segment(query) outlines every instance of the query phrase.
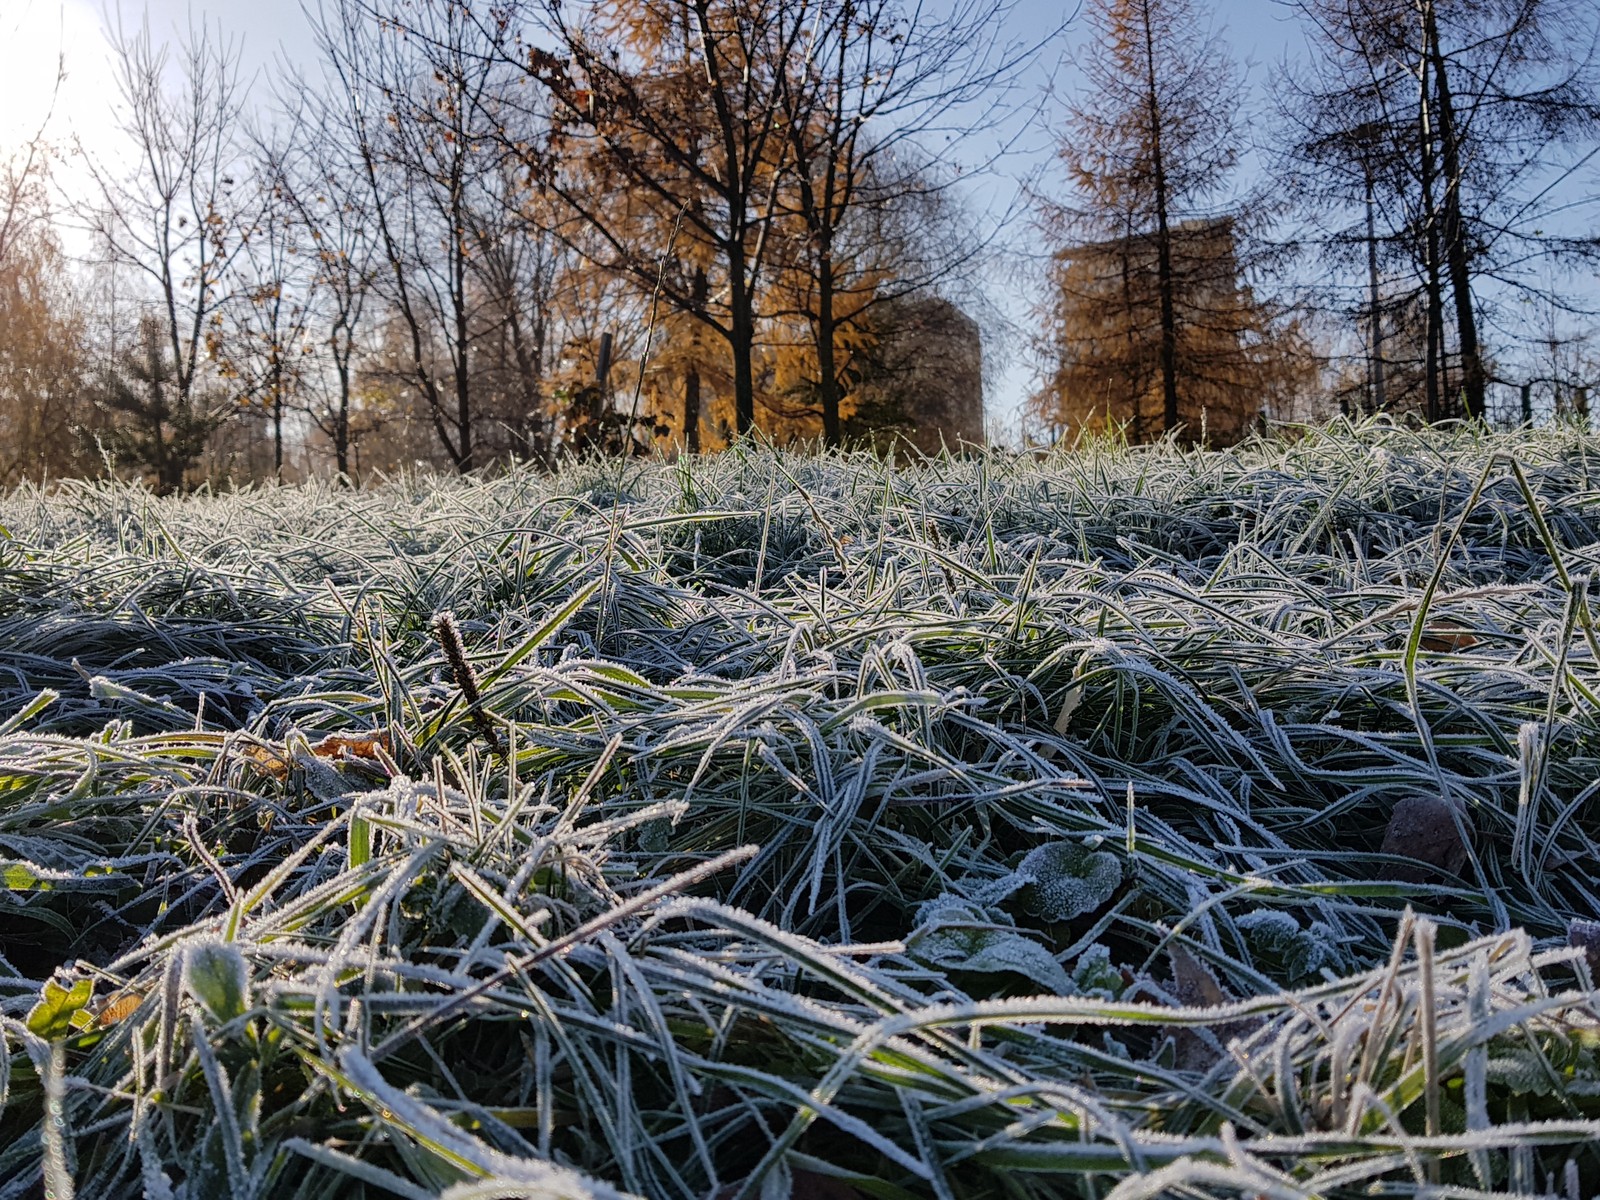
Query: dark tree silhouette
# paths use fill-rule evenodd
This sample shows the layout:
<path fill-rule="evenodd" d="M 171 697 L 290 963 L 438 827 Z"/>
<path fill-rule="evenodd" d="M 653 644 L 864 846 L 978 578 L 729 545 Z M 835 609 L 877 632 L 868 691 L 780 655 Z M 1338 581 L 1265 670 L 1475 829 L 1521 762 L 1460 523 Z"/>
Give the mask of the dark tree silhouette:
<path fill-rule="evenodd" d="M 1523 300 L 1554 299 L 1544 267 L 1553 261 L 1595 251 L 1594 235 L 1556 233 L 1573 225 L 1573 188 L 1564 186 L 1584 171 L 1600 128 L 1600 99 L 1593 55 L 1600 24 L 1600 10 L 1584 0 L 1424 0 L 1402 6 L 1370 0 L 1293 0 L 1313 33 L 1313 52 L 1298 70 L 1283 73 L 1278 91 L 1285 99 L 1287 164 L 1298 178 L 1301 196 L 1323 231 L 1322 245 L 1370 256 L 1369 291 L 1376 291 L 1377 261 L 1413 276 L 1422 302 L 1424 412 L 1430 420 L 1457 414 L 1484 419 L 1490 370 L 1484 339 L 1484 283 L 1507 285 Z M 1374 324 L 1415 307 L 1411 296 L 1399 295 L 1368 305 Z M 1457 375 L 1450 372 L 1452 324 Z"/>
<path fill-rule="evenodd" d="M 146 316 L 140 323 L 136 346 L 124 354 L 116 365 L 105 371 L 95 392 L 96 403 L 111 420 L 104 442 L 120 461 L 131 462 L 151 472 L 158 493 L 170 494 L 183 489 L 189 471 L 203 454 L 210 436 L 229 415 L 232 406 L 225 399 L 209 403 L 204 392 L 184 383 L 183 374 L 169 353 L 169 331 L 157 316 Z"/>

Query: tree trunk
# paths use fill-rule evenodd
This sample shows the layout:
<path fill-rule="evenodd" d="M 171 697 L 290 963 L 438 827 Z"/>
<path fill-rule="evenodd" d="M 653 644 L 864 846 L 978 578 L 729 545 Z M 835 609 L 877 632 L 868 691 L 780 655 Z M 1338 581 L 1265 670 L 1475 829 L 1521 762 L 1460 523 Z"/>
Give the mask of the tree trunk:
<path fill-rule="evenodd" d="M 459 474 L 468 474 L 475 465 L 472 438 L 469 363 L 469 338 L 467 304 L 465 293 L 465 257 L 460 251 L 461 235 L 458 230 L 455 253 L 453 305 L 456 347 L 454 378 L 456 409 L 455 419 L 458 454 L 456 464 Z"/>
<path fill-rule="evenodd" d="M 151 440 L 154 452 L 151 456 L 156 473 L 158 493 L 164 495 L 171 494 L 181 486 L 181 474 L 175 483 L 172 478 L 175 455 L 171 454 L 168 442 L 165 436 L 164 425 L 168 408 L 160 392 L 160 385 L 152 382 L 149 388 L 151 420 Z"/>
<path fill-rule="evenodd" d="M 819 398 L 822 412 L 824 444 L 830 448 L 838 447 L 842 441 L 840 413 L 840 395 L 835 354 L 834 275 L 830 249 L 824 244 L 819 261 L 816 325 L 816 348 L 818 360 Z"/>
<path fill-rule="evenodd" d="M 701 399 L 701 380 L 697 367 L 691 365 L 686 375 L 684 383 L 684 404 L 683 425 L 684 451 L 690 454 L 698 454 L 700 450 L 699 430 Z"/>
<path fill-rule="evenodd" d="M 537 315 L 532 333 L 533 346 L 530 350 L 528 336 L 524 331 L 519 308 L 512 297 L 506 299 L 507 327 L 517 368 L 523 408 L 523 413 L 517 424 L 517 434 L 522 455 L 543 461 L 548 457 L 541 442 L 542 417 L 538 417 L 542 407 L 541 391 L 544 335 Z"/>
<path fill-rule="evenodd" d="M 337 471 L 342 482 L 348 483 L 350 476 L 349 450 L 350 444 L 349 402 L 350 394 L 350 375 L 348 361 L 342 360 L 338 362 L 339 400 L 335 419 L 334 444 Z"/>
<path fill-rule="evenodd" d="M 1477 333 L 1465 228 L 1461 205 L 1462 169 L 1456 135 L 1453 102 L 1432 3 L 1424 6 L 1425 35 L 1433 68 L 1437 102 L 1437 122 L 1445 184 L 1443 222 L 1445 252 L 1452 288 L 1462 372 L 1462 395 L 1466 416 L 1471 420 L 1484 420 L 1486 408 L 1486 382 Z"/>
<path fill-rule="evenodd" d="M 181 460 L 164 437 L 158 417 L 155 428 L 156 455 L 154 455 L 156 468 L 158 492 L 162 495 L 171 495 L 181 491 L 183 479 L 183 469 Z"/>
<path fill-rule="evenodd" d="M 687 453 L 698 454 L 701 449 L 700 429 L 701 413 L 701 380 L 697 361 L 692 360 L 685 381 L 683 429 L 684 448 Z M 695 269 L 691 295 L 695 315 L 703 315 L 709 294 L 709 283 L 704 266 Z M 696 348 L 698 349 L 698 328 L 696 334 Z"/>
<path fill-rule="evenodd" d="M 1369 166 L 1366 176 L 1366 211 L 1369 288 L 1369 306 L 1371 361 L 1370 371 L 1371 388 L 1367 410 L 1368 415 L 1387 409 L 1385 367 L 1383 357 L 1383 333 L 1380 297 L 1374 205 L 1373 182 Z"/>
<path fill-rule="evenodd" d="M 1443 349 L 1441 345 L 1442 325 L 1442 300 L 1440 296 L 1438 278 L 1431 263 L 1427 285 L 1425 389 L 1425 419 L 1432 424 L 1442 418 L 1442 390 L 1441 385 Z"/>
<path fill-rule="evenodd" d="M 1162 141 L 1162 119 L 1155 75 L 1155 55 L 1149 0 L 1145 0 L 1141 8 L 1146 52 L 1146 86 L 1157 233 L 1157 277 L 1161 340 L 1159 353 L 1163 401 L 1163 429 L 1169 434 L 1178 428 L 1180 422 L 1177 383 L 1176 311 L 1167 187 Z"/>
<path fill-rule="evenodd" d="M 754 379 L 753 358 L 754 324 L 752 306 L 742 253 L 730 253 L 730 309 L 729 318 L 730 348 L 732 352 L 736 431 L 737 436 L 747 436 L 754 428 Z"/>
<path fill-rule="evenodd" d="M 1437 209 L 1434 193 L 1434 152 L 1429 80 L 1430 67 L 1425 61 L 1421 73 L 1420 130 L 1420 187 L 1424 211 L 1426 246 L 1426 260 L 1424 268 L 1426 296 L 1426 336 L 1425 417 L 1429 423 L 1437 422 L 1442 416 L 1440 380 L 1443 354 L 1441 345 L 1443 324 L 1441 284 L 1439 266 L 1440 254 Z"/>
<path fill-rule="evenodd" d="M 1132 284 L 1133 280 L 1132 248 L 1133 242 L 1133 228 L 1131 219 L 1125 223 L 1121 245 L 1120 263 L 1123 305 L 1122 317 L 1125 334 L 1127 361 L 1132 372 L 1130 392 L 1131 441 L 1141 445 L 1147 440 L 1143 409 L 1143 403 L 1148 383 L 1144 356 L 1138 343 L 1140 330 Z M 1107 400 L 1107 418 L 1111 418 L 1112 402 L 1108 393 Z"/>
<path fill-rule="evenodd" d="M 283 401 L 281 395 L 275 394 L 272 406 L 274 434 L 274 477 L 277 482 L 282 482 L 283 456 Z"/>

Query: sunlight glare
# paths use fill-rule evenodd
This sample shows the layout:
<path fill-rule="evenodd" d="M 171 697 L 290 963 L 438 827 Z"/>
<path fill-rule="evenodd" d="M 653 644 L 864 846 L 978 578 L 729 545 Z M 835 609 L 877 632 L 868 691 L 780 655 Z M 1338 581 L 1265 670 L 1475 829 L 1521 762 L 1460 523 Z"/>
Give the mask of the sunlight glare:
<path fill-rule="evenodd" d="M 76 137 L 92 147 L 105 143 L 113 132 L 117 90 L 106 61 L 106 42 L 99 17 L 86 0 L 10 0 L 0 5 L 0 46 L 5 47 L 0 69 L 0 158 L 11 157 L 43 129 L 46 140 L 56 148 L 58 159 L 66 154 Z M 57 86 L 58 70 L 64 66 L 65 74 Z"/>

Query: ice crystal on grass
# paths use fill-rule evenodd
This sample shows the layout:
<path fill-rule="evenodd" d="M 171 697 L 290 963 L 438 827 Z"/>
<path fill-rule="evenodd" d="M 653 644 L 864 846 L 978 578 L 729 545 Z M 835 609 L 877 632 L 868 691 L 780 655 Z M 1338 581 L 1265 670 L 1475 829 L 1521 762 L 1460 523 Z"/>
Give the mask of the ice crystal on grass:
<path fill-rule="evenodd" d="M 1112 964 L 1110 949 L 1102 944 L 1096 943 L 1091 945 L 1080 955 L 1073 968 L 1072 979 L 1075 991 L 1080 995 L 1108 1000 L 1117 999 L 1123 992 L 1125 983 L 1122 973 Z"/>
<path fill-rule="evenodd" d="M 1044 946 L 1010 926 L 1009 916 L 948 894 L 922 905 L 917 912 L 918 927 L 907 939 L 908 952 L 918 961 L 952 972 L 987 974 L 1008 973 L 1023 977 L 1048 992 L 1064 996 L 1074 991 L 1072 979 Z"/>
<path fill-rule="evenodd" d="M 1018 875 L 1026 881 L 1018 892 L 1021 904 L 1028 913 L 1048 921 L 1068 920 L 1093 912 L 1108 902 L 1123 879 L 1121 863 L 1113 854 L 1066 842 L 1050 842 L 1029 851 L 1018 867 Z"/>
<path fill-rule="evenodd" d="M 1235 925 L 1246 934 L 1252 952 L 1259 962 L 1264 957 L 1277 965 L 1280 970 L 1273 972 L 1292 984 L 1319 974 L 1323 968 L 1337 969 L 1345 965 L 1332 927 L 1320 922 L 1313 922 L 1304 929 L 1292 914 L 1279 910 L 1262 909 L 1236 918 Z"/>
<path fill-rule="evenodd" d="M 857 1196 L 1117 1200 L 1143 1195 L 1432 1198 L 1594 1194 L 1600 1185 L 1594 749 L 1600 742 L 1593 436 L 1577 430 L 1414 432 L 1378 423 L 1202 454 L 1166 445 L 891 463 L 748 447 L 714 458 L 576 464 L 551 478 L 524 466 L 469 479 L 406 476 L 366 491 L 321 485 L 165 499 L 106 482 L 0 495 L 0 1196 L 105 1198 L 634 1196 L 678 1200 L 840 1191 Z M 429 623 L 442 610 L 458 615 L 449 648 Z"/>

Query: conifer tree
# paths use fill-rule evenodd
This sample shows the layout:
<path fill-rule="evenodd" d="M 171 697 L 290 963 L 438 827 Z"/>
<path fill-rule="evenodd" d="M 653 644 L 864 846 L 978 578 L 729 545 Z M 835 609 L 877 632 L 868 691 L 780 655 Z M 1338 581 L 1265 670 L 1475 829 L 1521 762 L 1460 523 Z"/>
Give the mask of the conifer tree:
<path fill-rule="evenodd" d="M 1034 406 L 1052 424 L 1082 423 L 1092 411 L 1129 423 L 1136 438 L 1183 428 L 1186 436 L 1227 440 L 1245 431 L 1257 375 L 1274 355 L 1265 312 L 1242 283 L 1239 221 L 1216 202 L 1225 199 L 1240 145 L 1234 122 L 1241 98 L 1240 75 L 1189 0 L 1091 0 L 1087 15 L 1096 39 L 1083 64 L 1085 99 L 1072 107 L 1060 152 L 1081 201 L 1051 213 L 1052 233 L 1067 244 L 1057 253 L 1052 339 L 1053 374 Z M 1145 399 L 1153 391 L 1160 423 L 1146 422 Z"/>
<path fill-rule="evenodd" d="M 184 488 L 188 472 L 201 457 L 211 435 L 228 416 L 232 406 L 225 397 L 211 396 L 207 390 L 185 383 L 182 371 L 169 352 L 169 330 L 160 318 L 147 314 L 139 323 L 137 345 L 104 374 L 96 393 L 96 404 L 110 419 L 111 428 L 104 437 L 118 459 L 149 470 L 159 494 L 171 494 Z"/>
<path fill-rule="evenodd" d="M 1423 0 L 1400 6 L 1371 0 L 1295 0 L 1312 35 L 1313 56 L 1282 81 L 1289 123 L 1288 160 L 1299 169 L 1305 197 L 1333 247 L 1370 246 L 1375 292 L 1378 261 L 1417 280 L 1412 294 L 1389 297 L 1384 315 L 1395 320 L 1423 301 L 1425 413 L 1431 419 L 1459 414 L 1485 418 L 1490 352 L 1484 345 L 1484 282 L 1510 287 L 1523 301 L 1549 301 L 1548 264 L 1594 250 L 1595 242 L 1573 215 L 1593 203 L 1592 189 L 1576 187 L 1600 132 L 1600 82 L 1594 58 L 1600 13 L 1589 0 Z M 1364 204 L 1373 215 L 1370 231 L 1358 225 L 1353 236 L 1334 222 Z"/>

